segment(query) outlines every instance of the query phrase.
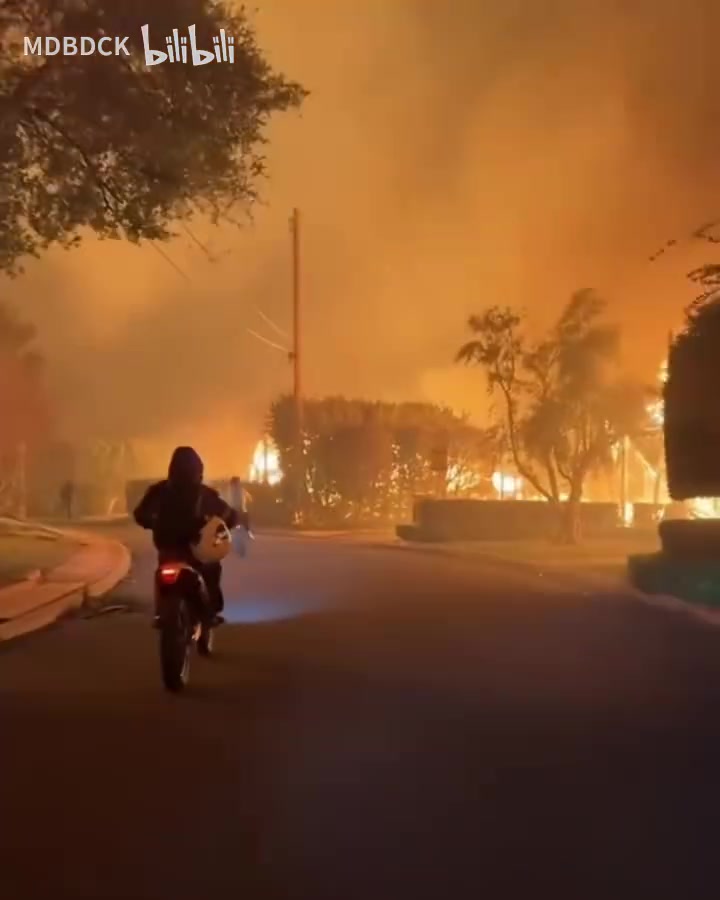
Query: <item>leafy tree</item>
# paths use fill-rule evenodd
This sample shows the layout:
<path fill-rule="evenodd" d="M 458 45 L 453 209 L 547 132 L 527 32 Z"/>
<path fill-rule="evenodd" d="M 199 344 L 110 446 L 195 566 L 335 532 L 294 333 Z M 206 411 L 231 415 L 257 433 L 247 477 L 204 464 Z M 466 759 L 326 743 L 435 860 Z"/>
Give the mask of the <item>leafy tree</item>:
<path fill-rule="evenodd" d="M 701 289 L 697 299 L 700 305 L 717 296 L 720 286 L 720 264 L 714 263 L 707 263 L 694 269 L 688 273 L 688 279 Z M 690 235 L 691 239 L 713 245 L 720 244 L 720 237 L 718 233 L 720 222 L 711 220 L 702 224 Z M 668 241 L 655 253 L 650 258 L 651 263 L 655 261 L 666 253 L 666 251 L 677 246 L 679 240 L 675 238 Z"/>
<path fill-rule="evenodd" d="M 448 451 L 448 476 L 464 490 L 470 491 L 491 474 L 492 442 L 485 431 L 473 427 L 449 410 L 428 404 L 411 403 L 391 404 L 331 397 L 320 400 L 308 400 L 304 405 L 304 458 L 309 518 L 317 522 L 365 522 L 403 518 L 409 514 L 413 498 L 420 493 L 435 493 L 438 489 L 438 476 L 431 467 L 433 451 L 442 446 Z M 269 428 L 280 455 L 281 467 L 290 485 L 298 457 L 295 446 L 293 399 L 285 396 L 272 405 Z"/>
<path fill-rule="evenodd" d="M 720 264 L 713 262 L 695 268 L 687 276 L 699 291 L 696 298 L 685 311 L 685 324 L 681 333 L 672 339 L 668 362 L 668 375 L 663 392 L 664 414 L 663 426 L 666 470 L 669 494 L 676 501 L 720 495 L 720 456 L 717 451 L 720 443 L 720 420 L 713 392 L 720 375 Z M 692 238 L 713 245 L 720 244 L 720 221 L 707 221 L 693 232 Z M 650 258 L 652 262 L 677 244 L 677 240 L 671 240 Z"/>
<path fill-rule="evenodd" d="M 333 451 L 330 468 L 332 483 L 347 517 L 356 519 L 382 517 L 387 513 L 393 467 L 393 433 L 377 419 L 369 419 L 365 424 L 350 426 L 341 426 L 332 435 Z"/>
<path fill-rule="evenodd" d="M 481 366 L 487 375 L 489 392 L 501 396 L 504 437 L 518 472 L 539 494 L 557 506 L 561 525 L 559 534 L 563 541 L 576 541 L 579 535 L 579 506 L 588 473 L 605 464 L 619 435 L 634 432 L 644 417 L 644 397 L 642 387 L 622 381 L 619 375 L 619 330 L 603 321 L 606 303 L 589 289 L 575 292 L 549 333 L 540 341 L 530 341 L 524 332 L 525 316 L 511 308 L 491 307 L 468 321 L 475 338 L 461 347 L 456 360 Z"/>
<path fill-rule="evenodd" d="M 298 106 L 304 95 L 303 88 L 274 71 L 263 57 L 245 12 L 232 12 L 230 0 L 125 0 L 109 3 L 104 0 L 4 0 L 0 8 L 0 270 L 16 273 L 24 256 L 35 255 L 54 242 L 66 246 L 79 242 L 83 229 L 91 229 L 101 236 L 133 240 L 169 238 L 173 222 L 199 214 L 231 219 L 237 206 L 245 207 L 256 198 L 257 181 L 265 169 L 262 151 L 266 123 L 274 112 Z M 168 64 L 147 68 L 142 51 L 141 27 L 148 23 L 157 47 L 173 29 L 197 25 L 198 45 L 212 47 L 212 37 L 222 28 L 235 37 L 235 63 L 202 65 Z M 129 36 L 130 56 L 23 56 L 22 38 L 26 36 Z"/>
<path fill-rule="evenodd" d="M 501 468 L 501 461 L 505 455 L 501 431 L 495 427 L 479 430 L 470 426 L 459 425 L 453 432 L 449 444 L 447 491 L 449 496 L 456 497 L 466 496 L 487 499 L 496 497 L 496 490 L 492 482 L 492 473 Z"/>

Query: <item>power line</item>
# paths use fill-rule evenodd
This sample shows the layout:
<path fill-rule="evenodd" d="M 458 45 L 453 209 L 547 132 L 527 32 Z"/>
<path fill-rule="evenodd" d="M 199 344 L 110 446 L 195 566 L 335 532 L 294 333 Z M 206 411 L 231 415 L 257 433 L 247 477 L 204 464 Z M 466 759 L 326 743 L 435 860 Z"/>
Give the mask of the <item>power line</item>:
<path fill-rule="evenodd" d="M 187 274 L 178 264 L 174 262 L 171 258 L 160 246 L 153 242 L 150 242 L 150 245 L 183 279 L 189 283 L 192 283 L 192 279 Z"/>
<path fill-rule="evenodd" d="M 283 346 L 266 338 L 253 330 L 247 327 L 247 332 L 261 342 L 272 348 L 280 351 L 287 355 L 291 355 L 289 348 Z"/>
<path fill-rule="evenodd" d="M 187 224 L 183 223 L 182 224 L 183 229 L 190 238 L 196 245 L 206 256 L 211 263 L 216 262 L 216 259 L 208 248 L 192 231 Z"/>
<path fill-rule="evenodd" d="M 258 307 L 255 307 L 257 313 L 273 331 L 281 337 L 289 340 L 289 335 Z"/>
<path fill-rule="evenodd" d="M 191 277 L 156 243 L 151 241 L 150 245 L 186 282 L 192 283 Z M 213 263 L 215 260 L 208 248 L 197 238 L 187 225 L 183 223 L 183 227 L 188 235 L 207 257 Z"/>

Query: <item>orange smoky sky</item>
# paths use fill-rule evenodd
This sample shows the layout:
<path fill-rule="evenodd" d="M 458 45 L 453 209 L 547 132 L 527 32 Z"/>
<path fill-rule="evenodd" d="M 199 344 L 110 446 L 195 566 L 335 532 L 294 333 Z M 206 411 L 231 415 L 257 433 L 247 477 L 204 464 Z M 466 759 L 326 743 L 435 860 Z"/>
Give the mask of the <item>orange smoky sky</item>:
<path fill-rule="evenodd" d="M 241 230 L 196 222 L 192 230 L 217 258 L 212 264 L 185 232 L 163 249 L 190 278 L 187 283 L 152 247 L 88 240 L 79 251 L 51 253 L 2 290 L 38 324 L 64 429 L 70 436 L 125 436 L 155 440 L 164 453 L 176 439 L 195 443 L 219 473 L 248 460 L 271 399 L 291 385 L 288 359 L 249 336 L 248 327 L 282 343 L 255 312 L 258 307 L 284 329 L 290 330 L 290 210 L 301 208 L 305 387 L 310 394 L 341 393 L 387 399 L 425 399 L 449 404 L 482 419 L 487 403 L 481 376 L 451 364 L 469 314 L 494 303 L 525 307 L 540 327 L 550 321 L 575 288 L 594 287 L 610 301 L 611 315 L 622 324 L 629 368 L 650 378 L 664 354 L 668 329 L 676 327 L 693 292 L 684 274 L 695 265 L 713 260 L 713 247 L 685 241 L 651 265 L 647 258 L 671 237 L 686 238 L 696 226 L 720 214 L 714 188 L 720 148 L 720 122 L 714 60 L 720 9 L 709 3 L 489 0 L 485 3 L 439 0 L 266 0 L 253 15 L 262 45 L 272 63 L 312 91 L 301 113 L 279 116 L 269 128 L 269 174 L 253 222 Z"/>

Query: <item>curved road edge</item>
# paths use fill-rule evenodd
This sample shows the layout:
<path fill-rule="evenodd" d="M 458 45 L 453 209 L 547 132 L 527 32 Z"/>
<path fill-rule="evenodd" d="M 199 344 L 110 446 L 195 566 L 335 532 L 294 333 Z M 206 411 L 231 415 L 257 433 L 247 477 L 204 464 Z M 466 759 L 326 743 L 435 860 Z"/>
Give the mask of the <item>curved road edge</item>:
<path fill-rule="evenodd" d="M 76 541 L 81 547 L 64 562 L 40 579 L 34 578 L 0 589 L 0 643 L 19 637 L 48 626 L 70 613 L 77 611 L 87 603 L 102 598 L 127 576 L 131 568 L 132 558 L 129 549 L 119 541 L 88 532 L 65 529 L 49 529 Z"/>

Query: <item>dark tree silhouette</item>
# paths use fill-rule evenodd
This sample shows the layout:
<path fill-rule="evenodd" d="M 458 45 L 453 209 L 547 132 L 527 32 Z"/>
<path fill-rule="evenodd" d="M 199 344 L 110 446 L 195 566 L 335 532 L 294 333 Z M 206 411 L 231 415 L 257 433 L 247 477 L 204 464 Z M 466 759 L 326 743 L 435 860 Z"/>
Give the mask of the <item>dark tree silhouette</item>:
<path fill-rule="evenodd" d="M 603 321 L 606 303 L 591 290 L 576 291 L 546 338 L 533 343 L 524 335 L 525 316 L 510 308 L 493 307 L 470 319 L 469 326 L 475 337 L 458 351 L 457 361 L 479 365 L 486 373 L 489 393 L 501 395 L 506 441 L 518 471 L 536 491 L 557 507 L 560 521 L 559 538 L 570 543 L 579 538 L 579 508 L 587 475 L 609 461 L 612 446 L 621 435 L 634 433 L 645 419 L 645 395 L 642 386 L 624 381 L 619 374 L 619 329 Z"/>
<path fill-rule="evenodd" d="M 674 340 L 670 350 L 667 379 L 664 391 L 664 416 L 665 446 L 668 488 L 673 499 L 679 500 L 708 496 L 720 496 L 720 404 L 715 394 L 720 381 L 720 298 L 712 294 L 709 298 L 702 296 L 687 309 L 685 328 Z"/>
<path fill-rule="evenodd" d="M 264 59 L 244 11 L 232 12 L 230 0 L 116 0 L 2 0 L 0 7 L 0 270 L 16 273 L 24 256 L 36 255 L 52 243 L 68 246 L 78 242 L 85 228 L 102 236 L 132 240 L 169 238 L 173 222 L 199 214 L 234 219 L 232 212 L 253 202 L 264 167 L 263 149 L 265 126 L 273 112 L 300 105 L 304 89 L 275 72 Z M 144 66 L 140 28 L 147 23 L 156 36 L 196 24 L 199 43 L 207 47 L 222 26 L 236 38 L 235 64 Z M 22 39 L 26 36 L 130 36 L 131 56 L 24 56 Z"/>

